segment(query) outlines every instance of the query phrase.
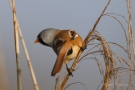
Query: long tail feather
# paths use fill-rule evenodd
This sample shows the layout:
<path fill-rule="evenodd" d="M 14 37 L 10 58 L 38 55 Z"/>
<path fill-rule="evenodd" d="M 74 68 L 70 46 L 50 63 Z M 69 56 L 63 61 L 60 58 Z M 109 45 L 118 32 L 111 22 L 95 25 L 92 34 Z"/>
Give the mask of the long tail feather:
<path fill-rule="evenodd" d="M 72 45 L 70 42 L 65 42 L 61 48 L 60 50 L 56 61 L 52 71 L 51 76 L 55 76 L 58 72 L 60 72 L 61 69 L 65 58 L 67 56 L 67 52 L 71 49 Z"/>

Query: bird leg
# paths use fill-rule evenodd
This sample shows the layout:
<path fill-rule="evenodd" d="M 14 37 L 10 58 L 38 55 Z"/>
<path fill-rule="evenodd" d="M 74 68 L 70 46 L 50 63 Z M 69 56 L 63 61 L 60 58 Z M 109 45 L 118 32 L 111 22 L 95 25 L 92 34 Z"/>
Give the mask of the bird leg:
<path fill-rule="evenodd" d="M 76 70 L 68 68 L 67 64 L 66 63 L 66 68 L 69 75 L 73 77 L 73 76 L 72 72 Z"/>

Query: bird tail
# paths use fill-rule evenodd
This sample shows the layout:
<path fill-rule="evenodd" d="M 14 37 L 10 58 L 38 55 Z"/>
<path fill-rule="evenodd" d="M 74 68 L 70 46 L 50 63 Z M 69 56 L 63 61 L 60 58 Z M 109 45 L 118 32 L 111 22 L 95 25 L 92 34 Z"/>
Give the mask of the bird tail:
<path fill-rule="evenodd" d="M 71 49 L 72 45 L 71 43 L 67 42 L 65 42 L 62 47 L 61 47 L 59 52 L 58 55 L 57 59 L 54 66 L 52 71 L 51 76 L 55 76 L 59 71 L 60 73 L 60 71 L 62 67 L 62 65 L 66 56 L 67 56 L 67 52 Z"/>

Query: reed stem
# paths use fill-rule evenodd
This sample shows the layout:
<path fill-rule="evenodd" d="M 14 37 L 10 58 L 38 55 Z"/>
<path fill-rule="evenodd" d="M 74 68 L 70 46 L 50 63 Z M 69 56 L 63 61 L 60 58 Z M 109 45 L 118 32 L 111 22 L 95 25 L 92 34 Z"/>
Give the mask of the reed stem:
<path fill-rule="evenodd" d="M 18 90 L 22 90 L 22 78 L 21 74 L 20 61 L 20 56 L 19 47 L 18 34 L 17 22 L 16 15 L 15 4 L 14 0 L 12 0 L 12 5 L 13 11 L 12 9 L 13 13 L 13 17 L 14 31 L 14 38 L 15 46 L 16 60 L 17 74 L 17 78 Z"/>

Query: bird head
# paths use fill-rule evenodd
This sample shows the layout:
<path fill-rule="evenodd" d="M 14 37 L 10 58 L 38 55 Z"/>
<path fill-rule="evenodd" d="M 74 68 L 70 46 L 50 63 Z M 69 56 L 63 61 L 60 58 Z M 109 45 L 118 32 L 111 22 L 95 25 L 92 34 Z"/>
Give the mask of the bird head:
<path fill-rule="evenodd" d="M 57 32 L 58 31 L 60 30 L 52 28 L 48 28 L 43 30 L 37 35 L 37 38 L 34 43 L 38 43 L 38 42 L 42 44 L 43 45 L 47 46 L 52 47 L 53 41 L 55 36 Z"/>

